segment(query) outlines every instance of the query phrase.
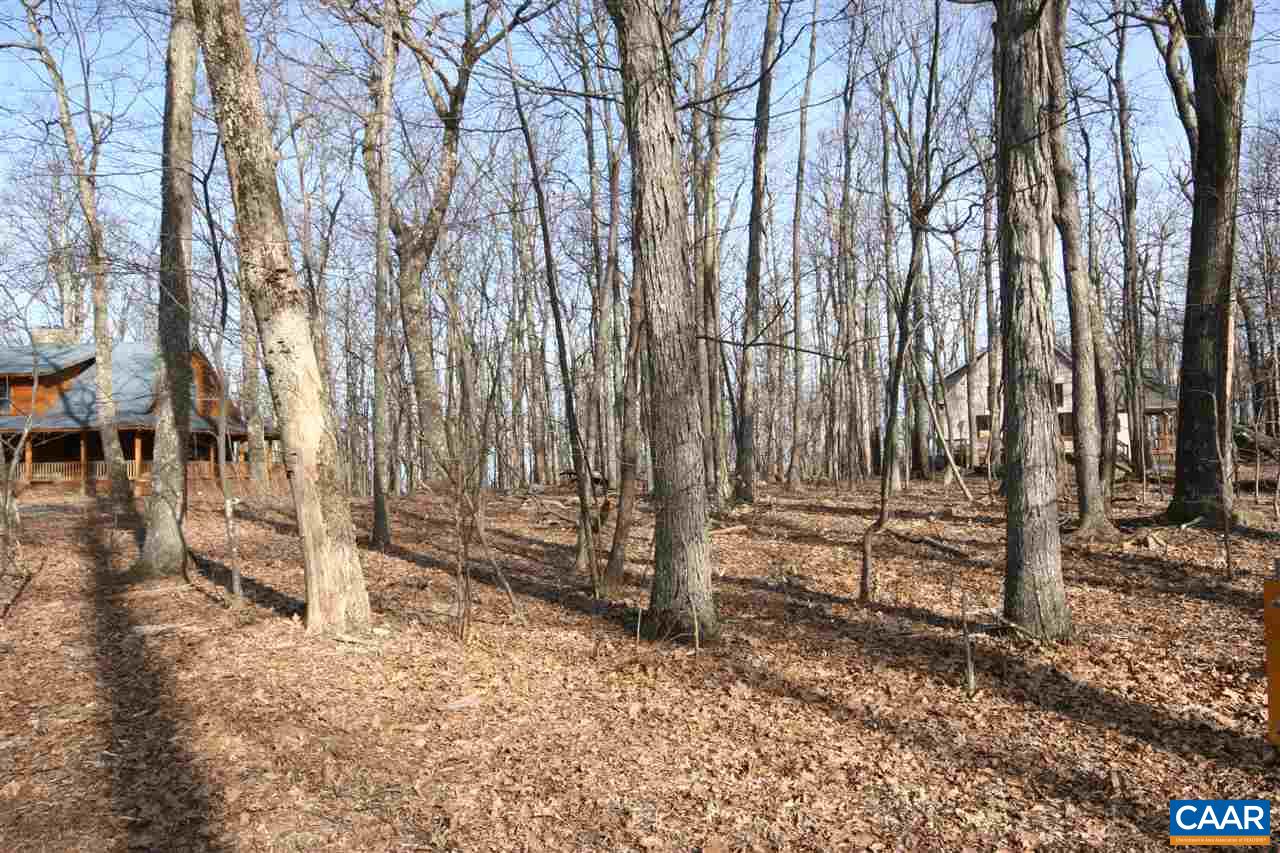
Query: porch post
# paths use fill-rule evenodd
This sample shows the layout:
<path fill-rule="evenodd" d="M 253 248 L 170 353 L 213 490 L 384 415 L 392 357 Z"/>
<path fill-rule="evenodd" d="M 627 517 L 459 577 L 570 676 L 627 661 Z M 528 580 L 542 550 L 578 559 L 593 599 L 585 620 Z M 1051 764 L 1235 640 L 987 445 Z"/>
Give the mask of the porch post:
<path fill-rule="evenodd" d="M 82 495 L 88 495 L 88 490 L 89 468 L 87 456 L 87 450 L 88 434 L 87 430 L 81 429 L 79 436 L 79 452 L 81 471 L 81 491 Z"/>
<path fill-rule="evenodd" d="M 30 433 L 28 434 L 27 439 L 24 445 L 25 479 L 30 484 L 33 474 L 33 447 Z"/>
<path fill-rule="evenodd" d="M 140 480 L 142 469 L 142 440 L 140 431 L 135 431 L 134 436 L 134 447 L 135 467 L 134 478 Z"/>

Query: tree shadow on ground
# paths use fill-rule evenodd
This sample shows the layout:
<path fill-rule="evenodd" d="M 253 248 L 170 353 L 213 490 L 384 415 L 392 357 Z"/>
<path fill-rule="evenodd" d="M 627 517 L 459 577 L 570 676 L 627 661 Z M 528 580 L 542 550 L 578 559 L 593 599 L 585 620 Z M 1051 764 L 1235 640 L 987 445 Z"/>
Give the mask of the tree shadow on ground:
<path fill-rule="evenodd" d="M 943 503 L 932 509 L 911 509 L 895 507 L 891 502 L 891 518 L 910 520 L 947 520 L 957 522 L 994 525 L 1001 527 L 1007 522 L 1004 516 L 986 515 L 964 515 L 953 517 L 946 515 L 947 511 L 958 504 L 952 501 Z M 784 503 L 778 507 L 789 511 L 810 514 L 821 514 L 872 519 L 879 519 L 879 508 L 875 506 L 827 506 L 809 503 Z M 922 500 L 930 497 L 924 494 L 916 496 Z"/>
<path fill-rule="evenodd" d="M 305 601 L 246 575 L 241 571 L 241 585 L 244 597 L 248 602 L 287 618 L 297 615 L 301 618 L 305 615 Z M 230 567 L 223 563 L 191 552 L 191 556 L 199 573 L 212 583 L 230 594 L 232 589 L 232 572 Z"/>
<path fill-rule="evenodd" d="M 118 520 L 141 528 L 136 512 L 122 513 L 103 505 L 93 516 L 87 515 L 83 534 L 94 559 L 94 638 L 98 679 L 110 712 L 109 746 L 102 754 L 110 769 L 112 812 L 127 821 L 128 849 L 227 850 L 216 838 L 219 833 L 210 782 L 183 743 L 185 736 L 178 723 L 185 713 L 172 696 L 175 676 L 161 656 L 148 650 L 149 640 L 135 632 L 139 626 L 126 599 L 112 596 L 120 590 L 121 575 L 110 566 L 117 548 L 114 536 Z"/>
<path fill-rule="evenodd" d="M 1116 790 L 1109 779 L 1097 772 L 1070 766 L 1069 759 L 1043 754 L 1048 744 L 1022 742 L 1005 749 L 993 748 L 972 737 L 962 722 L 935 713 L 927 720 L 903 720 L 887 715 L 867 704 L 849 704 L 831 695 L 824 687 L 802 684 L 755 663 L 739 652 L 730 655 L 733 668 L 754 688 L 783 699 L 797 699 L 831 718 L 837 726 L 858 725 L 869 738 L 890 738 L 895 750 L 908 749 L 944 762 L 966 779 L 990 772 L 1005 780 L 1020 780 L 1029 798 L 1042 802 L 1047 795 L 1103 812 L 1108 818 L 1125 818 L 1146 835 L 1162 836 L 1167 828 L 1167 812 Z"/>
<path fill-rule="evenodd" d="M 976 662 L 981 689 L 1016 703 L 1036 707 L 1102 730 L 1110 730 L 1182 755 L 1261 771 L 1260 757 L 1264 754 L 1262 739 L 1228 731 L 1204 719 L 1183 720 L 1149 704 L 1125 698 L 1098 687 L 1078 681 L 1047 664 L 1031 661 L 998 646 L 984 646 Z M 850 620 L 805 608 L 792 611 L 791 630 L 807 633 L 807 638 L 837 648 L 840 642 L 850 644 L 872 661 L 903 671 L 930 676 L 945 683 L 959 684 L 963 651 L 956 638 L 932 632 L 906 634 L 886 630 L 882 624 Z M 918 607 L 885 605 L 875 608 L 881 613 L 910 621 L 936 625 L 954 624 L 953 620 Z"/>
<path fill-rule="evenodd" d="M 1214 604 L 1224 605 L 1248 614 L 1261 613 L 1260 594 L 1237 587 L 1223 579 L 1209 578 L 1193 564 L 1171 560 L 1153 553 L 1148 555 L 1119 553 L 1077 552 L 1078 559 L 1063 562 L 1064 575 L 1069 585 L 1081 585 L 1109 590 L 1125 595 L 1152 593 L 1173 598 L 1192 598 Z"/>
<path fill-rule="evenodd" d="M 1263 753 L 1262 738 L 1242 736 L 1206 720 L 1178 718 L 1156 707 L 1074 679 L 1047 664 L 1030 661 L 1012 651 L 998 647 L 984 647 L 977 664 L 983 689 L 1019 704 L 1036 707 L 1102 730 L 1111 730 L 1159 748 L 1187 756 L 1261 771 L 1258 759 Z M 724 577 L 719 582 L 746 590 L 785 594 L 799 605 L 788 609 L 788 629 L 791 635 L 818 642 L 834 651 L 843 645 L 892 668 L 936 678 L 946 683 L 958 683 L 961 651 L 957 639 L 933 631 L 907 634 L 886 629 L 882 623 L 834 617 L 825 605 L 859 606 L 852 599 L 790 584 L 774 585 L 752 578 Z M 531 576 L 523 567 L 508 562 L 504 569 L 517 592 L 594 616 L 625 617 L 631 608 L 603 607 L 591 598 L 588 586 L 569 587 Z M 882 615 L 950 631 L 959 630 L 958 620 L 921 607 L 909 605 L 873 604 L 871 610 Z M 733 620 L 736 631 L 753 632 L 751 614 L 746 611 Z M 971 628 L 976 634 L 997 628 L 975 621 Z M 735 609 L 750 610 L 750 598 L 734 601 Z M 497 580 L 476 575 L 484 583 Z M 766 633 L 763 626 L 756 626 L 757 633 Z"/>

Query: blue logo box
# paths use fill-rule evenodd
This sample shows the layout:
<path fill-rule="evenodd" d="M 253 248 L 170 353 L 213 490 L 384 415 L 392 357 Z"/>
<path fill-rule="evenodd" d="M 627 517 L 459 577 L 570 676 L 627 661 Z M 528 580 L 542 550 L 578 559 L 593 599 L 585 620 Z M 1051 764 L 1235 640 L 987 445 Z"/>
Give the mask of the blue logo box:
<path fill-rule="evenodd" d="M 1170 844 L 1175 845 L 1206 845 L 1267 846 L 1270 842 L 1270 801 L 1260 799 L 1236 799 L 1204 800 L 1187 799 L 1183 800 L 1170 800 L 1169 823 Z"/>

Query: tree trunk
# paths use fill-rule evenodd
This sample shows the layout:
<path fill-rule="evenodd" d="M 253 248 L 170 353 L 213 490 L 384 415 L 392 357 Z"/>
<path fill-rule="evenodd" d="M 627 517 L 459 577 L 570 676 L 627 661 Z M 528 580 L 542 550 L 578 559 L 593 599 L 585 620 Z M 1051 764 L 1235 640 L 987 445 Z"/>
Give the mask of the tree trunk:
<path fill-rule="evenodd" d="M 375 113 L 366 120 L 363 153 L 366 176 L 374 202 L 375 214 L 375 238 L 373 390 L 372 428 L 373 432 L 373 527 L 371 533 L 371 544 L 374 549 L 385 550 L 391 543 L 387 498 L 390 453 L 388 383 L 389 348 L 388 343 L 389 307 L 388 303 L 390 204 L 389 121 L 397 55 L 394 5 L 388 2 L 384 5 L 382 38 L 382 59 L 376 77 L 370 81 L 370 93 L 375 103 Z"/>
<path fill-rule="evenodd" d="M 617 31 L 632 176 L 634 283 L 644 293 L 653 408 L 663 416 L 653 418 L 651 435 L 657 512 L 654 537 L 654 575 L 647 623 L 653 636 L 682 636 L 703 643 L 719 635 L 711 586 L 711 561 L 702 452 L 702 434 L 695 367 L 696 327 L 692 307 L 697 291 L 691 272 L 685 224 L 686 203 L 678 143 L 674 85 L 667 60 L 672 48 L 659 11 L 643 0 L 608 0 L 607 5 Z"/>
<path fill-rule="evenodd" d="M 191 0 L 174 0 L 166 61 L 166 86 L 163 140 L 162 197 L 160 240 L 161 263 L 158 302 L 158 336 L 161 346 L 152 473 L 152 494 L 147 503 L 146 534 L 139 565 L 149 572 L 168 576 L 182 572 L 186 564 L 186 551 L 181 528 L 185 506 L 186 465 L 191 408 L 190 289 L 193 197 L 191 172 L 197 43 Z"/>
<path fill-rule="evenodd" d="M 1047 18 L 1051 28 L 1046 38 L 1048 73 L 1048 106 L 1051 122 L 1049 141 L 1055 187 L 1053 215 L 1059 232 L 1068 301 L 1072 347 L 1072 400 L 1074 424 L 1074 459 L 1079 501 L 1079 526 L 1074 536 L 1079 539 L 1117 537 L 1118 532 L 1108 519 L 1101 477 L 1102 444 L 1095 344 L 1092 321 L 1094 302 L 1083 262 L 1083 236 L 1076 171 L 1067 140 L 1069 82 L 1064 57 L 1069 0 L 1053 0 Z"/>
<path fill-rule="evenodd" d="M 787 485 L 793 491 L 802 483 L 799 462 L 801 436 L 800 415 L 803 386 L 803 359 L 800 349 L 803 345 L 802 327 L 803 307 L 800 265 L 800 236 L 805 188 L 805 170 L 807 154 L 808 110 L 816 61 L 818 2 L 814 0 L 811 12 L 809 53 L 805 82 L 800 105 L 798 152 L 792 230 L 791 277 L 792 281 L 793 353 L 793 392 L 791 418 L 791 451 L 787 468 Z"/>
<path fill-rule="evenodd" d="M 247 421 L 250 470 L 251 481 L 260 487 L 268 485 L 269 471 L 260 394 L 259 361 L 259 347 L 256 324 L 250 299 L 242 287 L 240 301 L 240 322 L 242 355 L 241 410 Z"/>
<path fill-rule="evenodd" d="M 736 500 L 750 503 L 754 501 L 757 462 L 756 457 L 756 420 L 758 405 L 758 393 L 753 364 L 753 347 L 760 332 L 761 297 L 760 293 L 765 235 L 766 179 L 772 71 L 776 50 L 778 24 L 780 13 L 780 0 L 769 0 L 760 60 L 761 71 L 755 111 L 752 171 L 752 189 L 745 280 L 745 304 L 739 379 L 739 423 L 734 495 Z"/>
<path fill-rule="evenodd" d="M 311 337 L 307 297 L 294 272 L 275 173 L 275 157 L 254 60 L 237 0 L 194 0 L 195 15 L 231 183 L 241 266 L 258 324 L 289 471 L 305 565 L 308 631 L 342 630 L 368 622 L 370 612 L 347 499 L 342 490 L 340 461 L 325 388 Z"/>
<path fill-rule="evenodd" d="M 621 440 L 619 497 L 614 535 L 607 569 L 606 580 L 611 589 L 621 583 L 625 573 L 626 548 L 632 523 L 636 513 L 638 452 L 639 448 L 639 415 L 644 327 L 644 304 L 642 288 L 633 284 L 630 300 L 631 315 L 629 324 Z"/>
<path fill-rule="evenodd" d="M 563 389 L 570 447 L 579 505 L 576 564 L 579 571 L 589 570 L 595 597 L 604 597 L 607 593 L 606 579 L 598 572 L 593 535 L 593 507 L 594 487 L 587 456 L 587 450 L 577 413 L 574 379 L 568 349 L 545 194 L 533 136 L 523 105 L 518 84 L 512 79 L 512 89 L 517 113 L 529 160 L 530 175 L 534 190 L 544 253 L 544 270 L 556 336 L 557 353 Z M 508 58 L 511 63 L 511 52 L 508 44 Z"/>
<path fill-rule="evenodd" d="M 1180 379 L 1175 485 L 1168 515 L 1174 521 L 1205 515 L 1216 517 L 1232 504 L 1233 489 L 1232 391 L 1234 344 L 1232 274 L 1239 181 L 1240 134 L 1254 18 L 1253 0 L 1218 0 L 1211 14 L 1205 0 L 1183 0 L 1181 7 L 1194 80 L 1195 133 L 1188 132 L 1193 162 L 1193 196 Z"/>
<path fill-rule="evenodd" d="M 59 124 L 75 176 L 80 205 L 87 233 L 87 266 L 92 282 L 92 299 L 95 352 L 95 414 L 108 467 L 113 501 L 126 501 L 132 496 L 116 423 L 116 408 L 113 395 L 112 348 L 108 311 L 109 285 L 105 252 L 105 231 L 99 215 L 97 190 L 98 164 L 102 144 L 110 133 L 111 123 L 92 111 L 87 112 L 89 147 L 87 156 L 77 134 L 69 91 L 57 61 L 47 47 L 36 5 L 24 4 L 28 28 L 33 40 L 30 46 L 44 66 L 57 103 Z"/>
<path fill-rule="evenodd" d="M 1069 637 L 1072 627 L 1062 578 L 1057 503 L 1057 424 L 1055 415 L 1053 325 L 1050 310 L 1050 265 L 1053 183 L 1048 136 L 1049 73 L 1043 58 L 1051 48 L 1052 28 L 1046 7 L 1037 0 L 998 0 L 997 7 L 1001 91 L 999 109 L 1000 261 L 1007 453 L 1008 537 L 1004 603 L 1005 617 L 1044 640 Z"/>

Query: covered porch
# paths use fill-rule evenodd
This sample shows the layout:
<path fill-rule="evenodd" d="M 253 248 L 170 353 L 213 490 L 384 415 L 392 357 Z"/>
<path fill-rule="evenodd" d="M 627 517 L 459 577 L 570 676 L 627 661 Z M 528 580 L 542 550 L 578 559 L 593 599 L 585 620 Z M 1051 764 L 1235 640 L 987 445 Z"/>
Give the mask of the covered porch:
<path fill-rule="evenodd" d="M 32 432 L 22 447 L 23 458 L 18 467 L 18 481 L 27 485 L 109 481 L 110 473 L 99 433 L 95 430 L 82 429 L 73 431 Z M 187 478 L 195 480 L 212 480 L 220 478 L 220 468 L 224 468 L 230 478 L 248 480 L 250 476 L 247 442 L 241 437 L 229 437 L 226 457 L 219 466 L 216 436 L 206 432 L 193 431 L 187 464 Z M 120 439 L 126 462 L 127 477 L 131 481 L 150 481 L 154 448 L 154 433 L 150 429 L 120 429 Z M 5 458 L 10 458 L 18 436 L 5 436 Z M 268 457 L 268 472 L 272 462 Z"/>

